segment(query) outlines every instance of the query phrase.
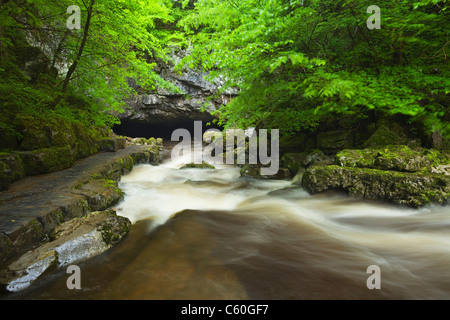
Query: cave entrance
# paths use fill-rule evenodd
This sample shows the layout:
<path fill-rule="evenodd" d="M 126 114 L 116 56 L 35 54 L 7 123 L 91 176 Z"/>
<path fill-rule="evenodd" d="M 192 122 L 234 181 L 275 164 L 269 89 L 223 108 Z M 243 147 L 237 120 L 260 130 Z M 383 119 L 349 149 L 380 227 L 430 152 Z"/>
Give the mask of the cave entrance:
<path fill-rule="evenodd" d="M 149 123 L 140 121 L 132 120 L 122 120 L 120 125 L 113 126 L 113 131 L 118 135 L 126 136 L 134 138 L 140 137 L 147 138 L 161 138 L 165 140 L 170 140 L 172 135 L 173 131 L 180 128 L 187 129 L 191 134 L 191 136 L 194 136 L 194 121 L 188 121 L 172 123 L 154 124 Z M 217 125 L 213 124 L 207 126 L 207 122 L 203 122 L 202 129 L 203 129 L 203 133 L 209 129 L 215 128 L 216 129 L 223 130 L 223 128 Z"/>

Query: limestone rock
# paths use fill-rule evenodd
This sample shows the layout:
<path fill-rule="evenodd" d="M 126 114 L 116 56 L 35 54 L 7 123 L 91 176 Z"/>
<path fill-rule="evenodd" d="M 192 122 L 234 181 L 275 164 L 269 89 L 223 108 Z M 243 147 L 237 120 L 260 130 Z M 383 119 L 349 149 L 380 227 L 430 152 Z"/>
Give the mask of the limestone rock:
<path fill-rule="evenodd" d="M 27 287 L 50 267 L 54 265 L 60 268 L 73 264 L 80 263 L 86 260 L 102 253 L 120 241 L 127 235 L 130 229 L 131 223 L 127 218 L 119 216 L 112 210 L 93 212 L 85 217 L 74 219 L 62 224 L 55 229 L 52 236 L 53 241 L 46 243 L 35 249 L 24 254 L 17 260 L 12 263 L 4 270 L 0 273 L 0 283 L 5 286 L 8 291 L 18 291 Z"/>
<path fill-rule="evenodd" d="M 407 146 L 401 145 L 393 145 L 382 148 L 374 149 L 369 148 L 360 150 L 354 150 L 350 149 L 344 150 L 337 154 L 335 159 L 335 163 L 341 166 L 368 168 L 373 168 L 383 170 L 389 170 L 413 172 L 418 172 L 423 170 L 431 172 L 433 167 L 440 165 L 446 165 L 450 160 L 443 154 L 436 150 L 430 149 L 411 149 Z"/>
<path fill-rule="evenodd" d="M 279 168 L 276 174 L 272 175 L 265 175 L 261 174 L 261 169 L 259 165 L 246 164 L 241 167 L 240 172 L 241 177 L 247 177 L 257 179 L 262 179 L 283 180 L 287 180 L 291 179 L 291 175 L 288 169 L 283 167 Z"/>
<path fill-rule="evenodd" d="M 305 189 L 313 194 L 332 189 L 344 190 L 352 196 L 360 198 L 386 200 L 410 207 L 419 207 L 431 204 L 445 204 L 450 198 L 450 177 L 447 172 L 450 160 L 446 155 L 432 149 L 418 149 L 414 150 L 402 145 L 395 145 L 377 149 L 344 150 L 336 155 L 335 165 L 319 165 L 308 168 L 302 177 L 302 184 Z"/>
<path fill-rule="evenodd" d="M 124 149 L 126 145 L 126 140 L 125 138 L 115 137 L 106 137 L 108 138 L 104 138 L 99 141 L 100 145 L 100 146 L 99 150 L 102 151 L 115 152 L 121 149 Z"/>
<path fill-rule="evenodd" d="M 240 174 L 242 177 L 259 178 L 261 177 L 260 173 L 260 169 L 258 165 L 252 165 L 246 164 L 248 165 L 244 165 L 240 170 Z"/>
<path fill-rule="evenodd" d="M 30 176 L 53 172 L 68 168 L 72 165 L 75 160 L 71 149 L 68 145 L 67 147 L 55 147 L 36 150 L 32 151 L 28 151 L 20 152 L 19 154 L 22 160 L 25 170 L 26 174 Z"/>
<path fill-rule="evenodd" d="M 281 161 L 281 165 L 289 170 L 292 175 L 296 175 L 299 170 L 304 167 L 304 161 L 308 155 L 305 151 L 301 153 L 287 153 L 282 156 Z"/>
<path fill-rule="evenodd" d="M 174 64 L 188 54 L 185 51 L 181 50 L 170 55 L 173 60 L 173 64 L 162 63 L 158 60 L 155 67 L 160 76 L 177 88 L 178 92 L 166 90 L 160 87 L 150 93 L 136 84 L 135 79 L 129 79 L 129 84 L 137 93 L 126 101 L 128 107 L 125 112 L 116 115 L 124 122 L 131 121 L 145 124 L 172 125 L 179 123 L 194 121 L 200 121 L 209 122 L 216 118 L 211 113 L 211 112 L 228 103 L 238 93 L 238 89 L 229 89 L 225 92 L 218 94 L 219 90 L 225 83 L 220 77 L 212 81 L 206 81 L 208 74 L 203 72 L 192 70 L 187 68 L 179 71 L 174 71 Z M 205 112 L 201 111 L 203 106 L 207 106 Z"/>
<path fill-rule="evenodd" d="M 391 124 L 384 123 L 379 125 L 375 132 L 363 143 L 362 148 L 374 148 L 381 147 L 389 145 L 403 145 L 407 143 L 408 139 L 403 130 L 400 126 L 395 123 Z"/>
<path fill-rule="evenodd" d="M 320 150 L 313 150 L 309 153 L 304 152 L 300 153 L 288 153 L 283 155 L 281 159 L 281 166 L 285 167 L 289 170 L 291 175 L 294 176 L 301 170 L 310 166 L 321 163 L 326 161 L 330 162 L 330 157 L 326 155 Z"/>
<path fill-rule="evenodd" d="M 317 134 L 317 148 L 328 154 L 333 154 L 340 150 L 347 148 L 351 148 L 354 143 L 354 133 L 350 130 L 337 130 L 333 131 L 325 132 Z"/>
<path fill-rule="evenodd" d="M 9 185 L 11 183 L 25 176 L 25 170 L 24 170 L 21 158 L 16 154 L 8 153 L 0 154 L 0 190 L 6 189 Z"/>
<path fill-rule="evenodd" d="M 192 163 L 186 164 L 179 169 L 182 169 L 196 168 L 199 169 L 215 169 L 215 167 L 205 162 L 200 163 L 202 164 L 198 164 Z"/>
<path fill-rule="evenodd" d="M 333 189 L 342 190 L 348 192 L 350 196 L 367 199 L 391 201 L 398 204 L 410 207 L 419 207 L 431 204 L 446 204 L 450 198 L 450 177 L 437 174 L 431 174 L 413 173 L 349 167 L 342 167 L 335 165 L 330 166 L 317 166 L 308 169 L 303 176 L 302 183 L 303 187 L 309 192 L 314 194 Z"/>
<path fill-rule="evenodd" d="M 83 185 L 78 189 L 71 191 L 74 193 L 84 195 L 88 203 L 90 209 L 94 211 L 99 211 L 104 210 L 110 207 L 119 201 L 123 197 L 123 193 L 118 187 L 118 182 L 113 180 L 97 179 L 99 180 L 92 180 L 87 183 Z"/>
<path fill-rule="evenodd" d="M 312 145 L 307 146 L 309 141 L 313 143 L 314 145 L 314 143 L 313 139 L 309 138 L 305 133 L 298 132 L 291 136 L 284 136 L 280 138 L 280 154 L 293 153 L 298 153 L 302 151 L 310 149 L 308 148 L 310 147 L 315 147 Z"/>

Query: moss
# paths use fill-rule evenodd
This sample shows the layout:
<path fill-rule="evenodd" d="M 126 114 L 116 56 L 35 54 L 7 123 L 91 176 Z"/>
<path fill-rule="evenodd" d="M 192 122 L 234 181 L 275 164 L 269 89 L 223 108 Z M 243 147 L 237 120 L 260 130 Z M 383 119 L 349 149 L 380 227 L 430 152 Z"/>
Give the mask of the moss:
<path fill-rule="evenodd" d="M 43 227 L 38 221 L 34 220 L 32 220 L 30 224 L 30 228 L 34 230 L 35 232 L 40 233 L 38 232 L 43 232 Z"/>
<path fill-rule="evenodd" d="M 442 175 L 393 171 L 367 168 L 347 167 L 334 165 L 330 166 L 319 166 L 308 169 L 303 176 L 302 184 L 306 190 L 312 193 L 317 193 L 331 189 L 337 189 L 347 191 L 350 195 L 367 199 L 376 199 L 389 200 L 393 202 L 411 207 L 419 207 L 430 204 L 445 204 L 450 198 L 450 177 Z"/>
<path fill-rule="evenodd" d="M 205 162 L 203 162 L 201 164 L 189 163 L 180 168 L 182 169 L 195 168 L 204 169 L 215 169 L 215 167 Z"/>
<path fill-rule="evenodd" d="M 376 130 L 367 140 L 363 145 L 364 148 L 377 148 L 389 145 L 402 145 L 407 143 L 408 139 L 404 133 L 402 128 L 394 123 L 395 124 L 384 123 L 386 124 L 380 124 Z"/>
<path fill-rule="evenodd" d="M 119 195 L 120 198 L 123 197 L 123 191 L 119 188 L 118 187 L 118 182 L 114 180 L 108 180 L 104 179 L 103 182 L 103 187 L 108 188 L 109 188 L 113 189 L 115 194 Z"/>
<path fill-rule="evenodd" d="M 364 168 L 373 168 L 385 170 L 389 170 L 413 172 L 431 172 L 431 167 L 441 164 L 447 164 L 449 160 L 445 155 L 435 150 L 415 150 L 411 149 L 407 146 L 401 145 L 393 145 L 378 149 L 344 150 L 336 154 L 335 163 L 341 166 L 357 167 Z"/>
<path fill-rule="evenodd" d="M 41 118 L 25 114 L 17 114 L 13 124 L 16 129 L 22 137 L 20 140 L 20 144 L 19 146 L 21 150 L 33 150 L 43 148 L 47 148 L 51 146 L 47 133 L 45 129 L 46 124 L 46 120 Z"/>
<path fill-rule="evenodd" d="M 108 246 L 112 246 L 116 244 L 122 240 L 124 236 L 128 234 L 131 228 L 131 224 L 129 220 L 123 217 L 117 217 L 117 221 L 113 223 L 105 223 L 100 227 L 100 231 L 102 235 L 103 240 Z M 112 213 L 109 214 L 113 215 Z"/>
<path fill-rule="evenodd" d="M 23 152 L 19 153 L 21 159 L 23 163 L 25 171 L 27 175 L 35 175 L 47 173 L 56 171 L 61 170 L 67 168 L 71 166 L 75 160 L 73 156 L 72 151 L 70 147 L 56 147 L 52 148 L 48 148 L 37 150 L 30 152 Z"/>
<path fill-rule="evenodd" d="M 25 176 L 25 173 L 22 161 L 18 155 L 10 153 L 3 153 L 0 157 L 0 190 L 6 189 L 9 184 Z"/>
<path fill-rule="evenodd" d="M 84 184 L 83 182 L 80 182 L 76 183 L 76 184 L 72 186 L 72 190 L 77 190 L 81 189 Z"/>

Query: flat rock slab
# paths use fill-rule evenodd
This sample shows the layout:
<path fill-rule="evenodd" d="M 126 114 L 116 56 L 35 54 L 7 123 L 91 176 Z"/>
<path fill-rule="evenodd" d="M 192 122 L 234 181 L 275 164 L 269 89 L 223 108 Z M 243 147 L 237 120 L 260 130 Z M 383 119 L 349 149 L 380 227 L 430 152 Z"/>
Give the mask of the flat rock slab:
<path fill-rule="evenodd" d="M 122 175 L 128 173 L 134 165 L 142 163 L 158 164 L 161 160 L 162 154 L 162 143 L 158 145 L 139 145 L 129 146 L 116 152 L 103 152 L 78 161 L 71 168 L 42 175 L 24 178 L 11 184 L 8 190 L 0 192 L 0 271 L 12 259 L 48 241 L 50 232 L 57 226 L 64 222 L 78 217 L 82 217 L 93 211 L 104 210 L 121 196 L 115 185 L 111 184 L 111 180 L 119 180 Z M 90 182 L 96 179 L 103 182 Z M 98 191 L 98 195 L 93 194 Z"/>
<path fill-rule="evenodd" d="M 55 228 L 52 236 L 54 241 L 46 243 L 35 249 L 24 254 L 17 260 L 8 266 L 0 275 L 0 283 L 9 291 L 19 291 L 27 287 L 50 267 L 56 265 L 59 269 L 69 265 L 79 263 L 102 253 L 120 241 L 130 230 L 131 222 L 125 217 L 117 216 L 113 210 L 94 212 L 82 218 L 76 218 L 70 221 L 66 222 Z"/>

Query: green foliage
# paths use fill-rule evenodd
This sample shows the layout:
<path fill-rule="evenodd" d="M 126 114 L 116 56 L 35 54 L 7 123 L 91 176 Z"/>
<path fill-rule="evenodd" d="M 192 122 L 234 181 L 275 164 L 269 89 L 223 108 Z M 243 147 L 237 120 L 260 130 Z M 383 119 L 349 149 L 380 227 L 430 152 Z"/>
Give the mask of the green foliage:
<path fill-rule="evenodd" d="M 95 127 L 112 126 L 118 122 L 116 115 L 124 110 L 125 105 L 124 101 L 134 90 L 127 84 L 130 78 L 135 79 L 141 88 L 150 91 L 159 87 L 173 91 L 179 90 L 174 85 L 162 79 L 154 69 L 156 59 L 168 61 L 167 53 L 170 52 L 170 45 L 184 40 L 180 31 L 170 26 L 185 13 L 180 6 L 177 10 L 172 0 L 149 0 L 145 1 L 123 0 L 116 1 L 102 0 L 89 1 L 77 0 L 22 0 L 0 2 L 0 77 L 0 100 L 2 111 L 0 115 L 0 127 L 2 139 L 5 131 L 20 137 L 20 133 L 13 126 L 15 115 L 19 113 L 42 117 L 61 117 Z M 66 12 L 70 5 L 78 5 L 81 10 L 81 30 L 69 30 L 65 24 L 71 14 Z M 88 27 L 87 21 L 89 5 L 92 4 L 92 18 Z M 71 74 L 66 70 L 78 60 L 75 71 Z M 70 75 L 68 88 L 63 90 L 64 78 Z M 85 46 L 80 46 L 87 30 L 87 40 Z"/>
<path fill-rule="evenodd" d="M 239 1 L 199 0 L 195 3 L 195 11 L 179 23 L 191 35 L 194 43 L 193 54 L 182 61 L 183 65 L 196 66 L 211 71 L 212 77 L 223 76 L 229 86 L 239 86 L 240 95 L 217 112 L 222 124 L 244 127 L 257 125 L 282 129 L 282 133 L 287 134 L 300 130 L 315 128 L 324 119 L 344 114 L 365 117 L 370 109 L 380 116 L 400 114 L 425 124 L 430 131 L 440 130 L 444 132 L 449 118 L 450 77 L 447 58 L 449 26 L 446 0 L 418 1 L 376 1 L 381 10 L 381 29 L 369 30 L 365 24 L 370 15 L 365 11 L 374 1 L 332 0 L 309 1 L 283 0 L 243 0 Z"/>

